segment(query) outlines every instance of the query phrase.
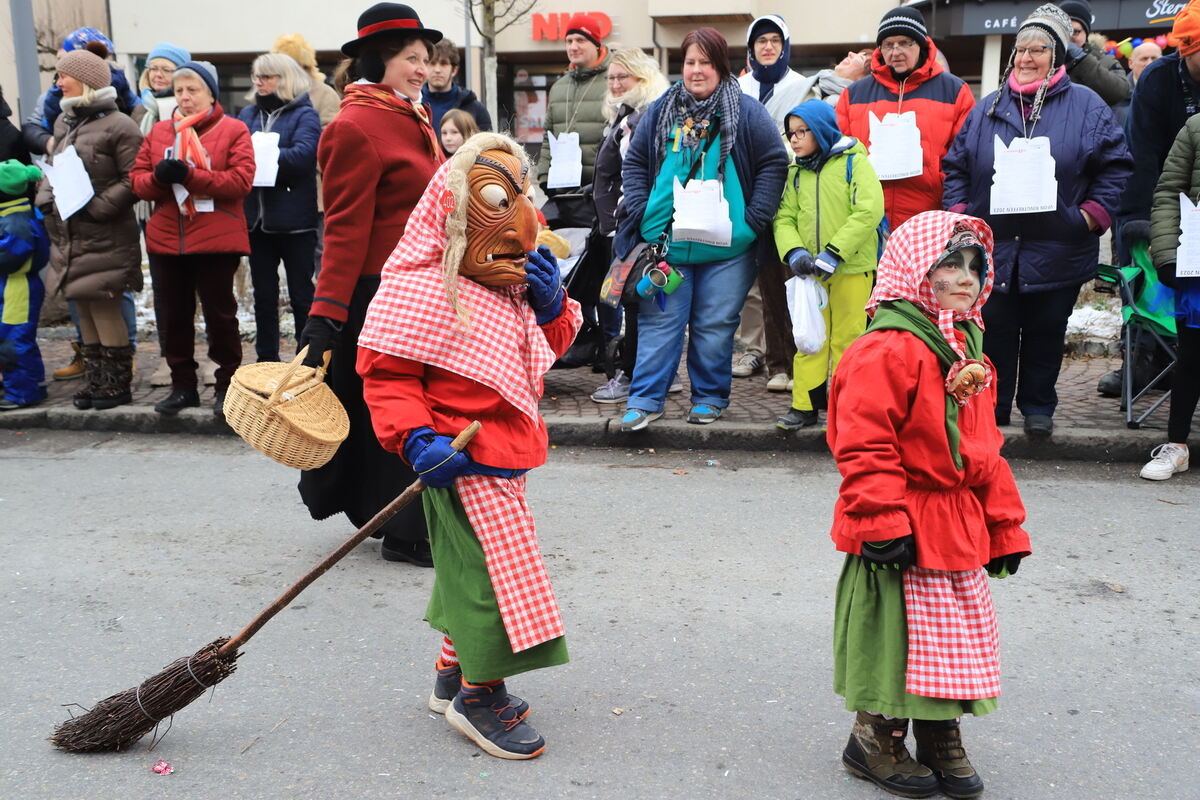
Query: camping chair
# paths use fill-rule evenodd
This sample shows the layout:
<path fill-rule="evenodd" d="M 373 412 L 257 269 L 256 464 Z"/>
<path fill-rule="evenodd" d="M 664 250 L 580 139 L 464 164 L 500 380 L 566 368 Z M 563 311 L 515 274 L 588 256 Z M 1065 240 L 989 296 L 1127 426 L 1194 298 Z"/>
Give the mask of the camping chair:
<path fill-rule="evenodd" d="M 1118 294 L 1122 304 L 1124 357 L 1123 362 L 1122 398 L 1127 427 L 1135 429 L 1170 398 L 1169 379 L 1177 360 L 1174 343 L 1176 332 L 1173 291 L 1159 282 L 1145 241 L 1138 241 L 1132 249 L 1132 265 L 1123 268 L 1100 263 L 1094 287 L 1098 293 Z M 1141 343 L 1153 340 L 1166 356 L 1168 363 L 1144 386 L 1134 393 L 1135 340 Z M 1138 415 L 1134 405 L 1154 389 L 1166 389 L 1163 394 Z"/>

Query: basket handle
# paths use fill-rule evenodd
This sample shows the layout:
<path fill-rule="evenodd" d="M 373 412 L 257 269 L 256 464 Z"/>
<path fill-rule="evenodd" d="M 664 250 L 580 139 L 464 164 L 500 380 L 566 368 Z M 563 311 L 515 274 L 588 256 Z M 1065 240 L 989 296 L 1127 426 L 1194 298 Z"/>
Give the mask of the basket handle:
<path fill-rule="evenodd" d="M 310 346 L 306 344 L 297 354 L 267 400 L 263 411 L 268 411 L 283 401 L 282 395 L 286 392 L 299 386 L 306 382 L 318 383 L 323 381 L 330 361 L 332 351 L 326 351 L 323 358 L 323 362 L 308 379 L 299 381 L 294 385 L 290 383 L 292 378 L 298 369 L 303 366 L 303 362 Z"/>

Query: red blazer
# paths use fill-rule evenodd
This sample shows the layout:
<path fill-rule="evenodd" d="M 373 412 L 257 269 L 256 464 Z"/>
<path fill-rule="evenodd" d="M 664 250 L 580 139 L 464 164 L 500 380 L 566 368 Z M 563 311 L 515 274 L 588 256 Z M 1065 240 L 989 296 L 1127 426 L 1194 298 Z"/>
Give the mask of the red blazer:
<path fill-rule="evenodd" d="M 183 184 L 192 195 L 213 197 L 215 208 L 214 212 L 200 212 L 190 219 L 181 214 L 170 185 L 159 182 L 154 176 L 154 168 L 163 159 L 167 148 L 174 147 L 175 135 L 172 120 L 157 122 L 143 141 L 131 173 L 133 190 L 142 199 L 154 202 L 154 209 L 146 227 L 147 252 L 156 254 L 177 255 L 200 253 L 229 253 L 248 254 L 250 250 L 243 201 L 250 191 L 255 171 L 255 163 L 249 130 L 241 121 L 225 115 L 220 105 L 216 104 L 210 117 L 197 125 L 196 130 L 211 162 L 211 170 L 192 168 Z"/>
<path fill-rule="evenodd" d="M 415 428 L 428 427 L 442 435 L 457 435 L 473 420 L 479 420 L 483 425 L 467 449 L 471 458 L 480 463 L 505 469 L 531 469 L 544 464 L 548 446 L 548 434 L 545 423 L 539 414 L 535 420 L 518 410 L 492 389 L 458 374 L 360 346 L 358 350 L 357 370 L 363 379 L 364 397 L 377 436 L 384 449 L 401 454 L 408 434 Z M 572 312 L 564 301 L 562 314 L 540 327 L 551 348 L 559 357 L 570 347 L 575 335 Z"/>
<path fill-rule="evenodd" d="M 1031 552 L 1029 536 L 1021 527 L 1026 514 L 1009 466 L 999 452 L 1004 439 L 994 422 L 995 386 L 974 397 L 959 413 L 960 447 L 964 468 L 957 471 L 951 456 L 945 425 L 945 370 L 928 346 L 907 331 L 883 330 L 862 335 L 845 353 L 831 381 L 827 439 L 843 478 L 830 534 L 838 550 L 858 555 L 863 541 L 877 541 L 915 534 L 918 566 L 940 570 L 972 570 L 997 556 Z"/>
<path fill-rule="evenodd" d="M 907 76 L 903 82 L 897 81 L 877 48 L 873 55 L 872 74 L 847 87 L 840 96 L 836 108 L 839 127 L 844 134 L 857 138 L 870 148 L 870 111 L 881 119 L 889 112 L 914 111 L 920 132 L 923 155 L 923 173 L 909 179 L 883 181 L 885 211 L 892 231 L 916 213 L 942 209 L 942 188 L 944 179 L 941 162 L 975 102 L 969 87 L 959 78 L 946 72 L 936 60 L 936 47 L 930 39 L 929 51 L 924 63 Z"/>
<path fill-rule="evenodd" d="M 440 153 L 435 157 L 429 153 L 421 123 L 416 118 L 369 106 L 347 105 L 322 132 L 318 148 L 318 162 L 323 181 L 324 223 L 324 251 L 310 313 L 345 322 L 355 285 L 361 276 L 377 275 L 402 236 L 406 222 L 442 160 Z"/>

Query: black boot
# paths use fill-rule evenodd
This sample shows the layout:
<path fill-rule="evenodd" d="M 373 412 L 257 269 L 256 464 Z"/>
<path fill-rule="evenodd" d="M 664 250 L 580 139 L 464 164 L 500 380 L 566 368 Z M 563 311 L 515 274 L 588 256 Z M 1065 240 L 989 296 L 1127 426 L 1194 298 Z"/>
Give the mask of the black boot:
<path fill-rule="evenodd" d="M 134 348 L 130 344 L 117 347 L 100 346 L 101 362 L 101 386 L 92 393 L 92 408 L 100 410 L 107 409 L 132 402 L 131 387 Z"/>
<path fill-rule="evenodd" d="M 200 403 L 197 388 L 173 388 L 169 395 L 155 404 L 154 409 L 157 413 L 175 416 L 184 408 L 191 407 L 198 407 Z"/>
<path fill-rule="evenodd" d="M 908 798 L 922 798 L 931 796 L 939 790 L 938 779 L 929 768 L 912 759 L 905 744 L 908 725 L 908 719 L 890 720 L 858 710 L 853 730 L 842 756 L 843 763 L 850 772 L 872 782 L 889 793 Z"/>
<path fill-rule="evenodd" d="M 931 721 L 913 719 L 913 731 L 917 746 L 917 760 L 931 769 L 937 778 L 941 791 L 951 798 L 974 798 L 984 791 L 983 782 L 969 760 L 962 743 L 959 722 L 955 720 Z"/>
<path fill-rule="evenodd" d="M 408 562 L 420 567 L 433 567 L 433 561 L 429 541 L 423 537 L 418 541 L 414 542 L 385 536 L 381 545 L 381 556 L 383 560 L 395 562 Z"/>
<path fill-rule="evenodd" d="M 85 410 L 93 408 L 93 394 L 100 389 L 102 380 L 102 370 L 101 345 L 97 344 L 84 344 L 78 348 L 78 356 L 82 359 L 84 386 L 73 395 L 73 404 L 76 409 Z"/>

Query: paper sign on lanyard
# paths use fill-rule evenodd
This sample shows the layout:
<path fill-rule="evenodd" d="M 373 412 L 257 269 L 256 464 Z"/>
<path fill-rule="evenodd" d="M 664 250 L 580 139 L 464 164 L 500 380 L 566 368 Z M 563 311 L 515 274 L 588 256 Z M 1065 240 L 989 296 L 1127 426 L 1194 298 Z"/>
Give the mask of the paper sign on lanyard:
<path fill-rule="evenodd" d="M 45 173 L 53 190 L 55 205 L 60 219 L 66 220 L 85 206 L 94 195 L 94 189 L 83 162 L 72 144 L 54 156 L 53 164 L 45 161 L 39 164 Z"/>
<path fill-rule="evenodd" d="M 888 112 L 881 121 L 873 112 L 869 112 L 869 123 L 870 145 L 868 157 L 880 180 L 898 180 L 917 176 L 923 173 L 923 154 L 919 129 L 916 124 L 916 116 L 914 110 L 900 113 Z"/>
<path fill-rule="evenodd" d="M 550 165 L 547 177 L 547 189 L 579 188 L 582 181 L 582 154 L 578 132 L 565 132 L 556 136 L 547 130 L 547 137 L 551 155 Z"/>
<path fill-rule="evenodd" d="M 273 132 L 255 131 L 251 137 L 255 160 L 256 169 L 252 185 L 256 187 L 274 187 L 276 183 L 280 153 L 279 142 L 279 133 Z"/>
<path fill-rule="evenodd" d="M 1200 208 L 1193 204 L 1185 194 L 1180 193 L 1179 198 L 1181 235 L 1176 255 L 1176 277 L 1200 277 Z"/>
<path fill-rule="evenodd" d="M 994 173 L 989 212 L 994 215 L 1047 212 L 1057 209 L 1057 182 L 1049 137 L 1042 136 L 1031 138 L 1017 137 L 1006 147 L 999 137 L 994 136 Z"/>
<path fill-rule="evenodd" d="M 729 247 L 732 236 L 732 226 L 728 201 L 724 198 L 721 182 L 715 179 L 704 180 L 692 179 L 684 187 L 676 176 L 673 181 L 674 214 L 671 233 L 673 241 L 687 241 L 719 247 Z"/>

